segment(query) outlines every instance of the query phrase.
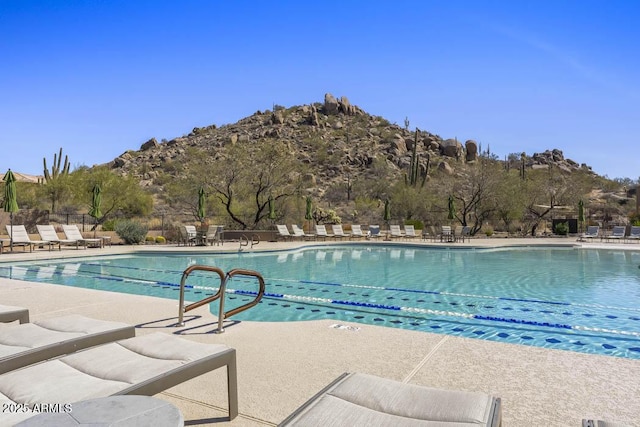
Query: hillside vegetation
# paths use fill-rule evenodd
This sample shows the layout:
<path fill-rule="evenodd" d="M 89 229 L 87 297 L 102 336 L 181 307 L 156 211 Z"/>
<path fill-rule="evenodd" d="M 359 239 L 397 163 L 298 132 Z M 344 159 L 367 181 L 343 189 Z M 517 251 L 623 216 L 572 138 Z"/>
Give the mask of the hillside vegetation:
<path fill-rule="evenodd" d="M 559 148 L 531 154 L 515 152 L 501 160 L 474 141 L 446 139 L 425 130 L 412 129 L 408 120 L 401 126 L 367 113 L 343 97 L 338 99 L 327 93 L 323 102 L 293 107 L 274 106 L 273 111 L 259 111 L 233 124 L 196 128 L 187 135 L 167 141 L 148 140 L 136 151 L 127 151 L 112 161 L 93 168 L 82 168 L 43 185 L 48 202 L 68 212 L 81 212 L 87 208 L 81 201 L 87 194 L 78 194 L 97 182 L 103 184 L 106 199 L 112 202 L 110 211 L 146 217 L 172 212 L 176 222 L 195 222 L 199 188 L 204 188 L 207 198 L 207 222 L 223 224 L 229 229 L 267 229 L 277 223 L 304 223 L 307 196 L 313 201 L 313 219 L 320 223 L 383 223 L 384 201 L 390 201 L 392 223 L 413 223 L 419 227 L 446 224 L 470 226 L 473 233 L 497 230 L 526 235 L 540 232 L 550 219 L 577 217 L 578 202 L 583 200 L 586 210 L 585 223 L 628 223 L 636 220 L 635 183 L 613 181 L 596 175 L 589 166 L 565 158 Z M 455 204 L 454 219 L 449 214 L 449 197 Z M 274 206 L 275 218 L 268 218 L 270 198 Z M 42 204 L 36 193 L 30 203 L 36 206 Z"/>

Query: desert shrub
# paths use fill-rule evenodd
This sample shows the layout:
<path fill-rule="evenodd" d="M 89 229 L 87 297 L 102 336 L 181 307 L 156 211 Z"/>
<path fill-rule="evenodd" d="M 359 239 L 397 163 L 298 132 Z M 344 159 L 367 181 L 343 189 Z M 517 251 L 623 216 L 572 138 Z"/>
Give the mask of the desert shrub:
<path fill-rule="evenodd" d="M 555 234 L 562 235 L 567 235 L 569 230 L 569 228 L 568 223 L 564 222 L 556 224 L 555 229 Z"/>
<path fill-rule="evenodd" d="M 145 242 L 150 243 L 155 243 L 155 238 L 152 236 L 149 235 L 145 237 Z"/>
<path fill-rule="evenodd" d="M 122 240 L 127 244 L 139 244 L 145 240 L 148 229 L 146 226 L 137 221 L 131 220 L 119 220 L 115 225 L 115 231 Z"/>
<path fill-rule="evenodd" d="M 105 231 L 115 231 L 115 226 L 116 220 L 114 219 L 109 219 L 111 220 L 107 220 L 102 223 L 102 230 Z"/>
<path fill-rule="evenodd" d="M 483 231 L 487 237 L 491 237 L 494 233 L 494 231 L 492 227 L 485 227 L 483 230 Z"/>
<path fill-rule="evenodd" d="M 161 236 L 156 236 L 155 241 L 158 244 L 165 244 L 166 242 L 166 241 L 165 237 Z"/>

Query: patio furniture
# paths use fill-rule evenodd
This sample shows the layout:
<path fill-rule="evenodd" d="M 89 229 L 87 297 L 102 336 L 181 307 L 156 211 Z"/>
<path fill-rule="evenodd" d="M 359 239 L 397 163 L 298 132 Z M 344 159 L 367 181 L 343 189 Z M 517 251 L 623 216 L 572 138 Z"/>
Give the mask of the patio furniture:
<path fill-rule="evenodd" d="M 222 367 L 227 367 L 227 401 L 230 421 L 238 415 L 236 359 L 236 350 L 221 344 L 206 344 L 189 340 L 164 333 L 154 333 L 110 343 L 104 344 L 62 357 L 50 360 L 0 375 L 0 393 L 3 397 L 3 403 L 33 406 L 37 403 L 76 402 L 88 399 L 120 395 L 144 395 L 151 396 L 196 377 Z M 14 424 L 36 414 L 30 412 L 5 414 L 2 422 Z"/>
<path fill-rule="evenodd" d="M 223 245 L 223 237 L 224 227 L 220 225 L 209 225 L 205 238 L 205 243 L 213 245 L 214 243 L 217 245 Z"/>
<path fill-rule="evenodd" d="M 452 231 L 452 227 L 450 226 L 442 226 L 441 229 L 440 238 L 440 242 L 446 242 L 450 243 L 455 242 L 455 237 Z"/>
<path fill-rule="evenodd" d="M 399 225 L 390 225 L 390 234 L 389 234 L 391 238 L 400 238 L 404 237 L 404 232 L 403 234 Z"/>
<path fill-rule="evenodd" d="M 379 225 L 369 225 L 368 229 L 367 238 L 368 239 L 376 239 L 382 237 L 380 230 L 381 232 L 381 230 Z"/>
<path fill-rule="evenodd" d="M 295 224 L 292 224 L 293 237 L 296 237 L 302 239 L 310 239 L 316 237 L 312 234 L 308 234 L 304 232 L 304 230 Z"/>
<path fill-rule="evenodd" d="M 103 242 L 103 238 L 84 238 L 81 233 L 77 225 L 62 225 L 64 233 L 67 239 L 72 240 L 77 240 L 81 244 L 85 246 L 85 248 L 89 246 L 102 248 Z"/>
<path fill-rule="evenodd" d="M 588 239 L 592 239 L 598 237 L 599 231 L 599 226 L 588 226 L 586 232 L 582 234 L 578 240 L 581 241 L 585 241 Z"/>
<path fill-rule="evenodd" d="M 0 346 L 3 350 L 0 359 L 0 374 L 14 370 L 28 365 L 89 347 L 135 336 L 135 330 L 133 326 L 122 323 L 92 319 L 78 315 L 69 315 L 40 320 L 35 322 L 8 326 L 0 328 Z"/>
<path fill-rule="evenodd" d="M 411 239 L 417 237 L 418 237 L 415 231 L 415 229 L 413 225 L 404 225 L 405 233 L 404 235 L 406 239 L 407 238 Z"/>
<path fill-rule="evenodd" d="M 334 238 L 343 238 L 347 237 L 347 238 L 351 235 L 344 233 L 344 232 L 341 224 L 333 224 L 332 226 L 332 230 Z"/>
<path fill-rule="evenodd" d="M 463 226 L 459 238 L 464 244 L 465 238 L 468 242 L 470 240 L 471 234 L 471 227 L 469 226 Z"/>
<path fill-rule="evenodd" d="M 345 373 L 319 392 L 282 422 L 279 426 L 376 426 L 383 425 L 403 427 L 422 425 L 476 425 L 496 427 L 501 425 L 501 399 L 483 393 L 437 389 L 403 383 L 360 373 Z"/>
<path fill-rule="evenodd" d="M 315 227 L 316 231 L 315 236 L 317 240 L 317 238 L 321 238 L 326 241 L 327 237 L 333 237 L 329 235 L 328 234 L 325 225 L 318 225 L 317 223 Z"/>
<path fill-rule="evenodd" d="M 611 240 L 623 241 L 625 239 L 626 227 L 624 226 L 614 226 L 610 235 L 606 236 L 605 239 L 608 243 L 610 239 Z"/>
<path fill-rule="evenodd" d="M 17 424 L 16 427 L 39 427 L 46 426 L 67 427 L 90 426 L 125 426 L 182 427 L 184 423 L 183 415 L 177 407 L 163 400 L 147 396 L 111 396 L 108 397 L 86 400 L 70 404 L 61 411 L 45 413 L 31 417 Z"/>
<path fill-rule="evenodd" d="M 278 233 L 278 237 L 279 237 L 284 240 L 292 240 L 293 236 L 290 233 L 285 224 L 282 225 L 276 225 Z"/>
<path fill-rule="evenodd" d="M 38 224 L 36 226 L 39 234 L 42 240 L 51 242 L 54 244 L 58 244 L 60 251 L 62 245 L 75 246 L 78 250 L 80 243 L 80 241 L 76 239 L 60 239 L 53 225 L 49 224 L 42 225 Z"/>
<path fill-rule="evenodd" d="M 630 234 L 627 236 L 627 240 L 635 240 L 640 241 L 640 226 L 632 226 L 630 230 Z"/>
<path fill-rule="evenodd" d="M 351 227 L 351 231 L 350 238 L 363 238 L 366 236 L 365 235 L 362 230 L 361 225 L 357 224 L 353 224 Z"/>
<path fill-rule="evenodd" d="M 53 243 L 49 241 L 41 240 L 31 240 L 24 225 L 6 225 L 7 232 L 11 238 L 13 246 L 23 246 L 23 251 L 28 246 L 30 249 L 31 253 L 36 245 L 41 247 L 48 246 L 50 251 L 52 249 Z"/>
<path fill-rule="evenodd" d="M 628 425 L 610 421 L 597 420 L 589 419 L 583 419 L 582 422 L 582 426 L 585 427 L 631 427 Z"/>
<path fill-rule="evenodd" d="M 4 305 L 0 305 L 0 322 L 6 323 L 15 321 L 19 321 L 21 324 L 29 322 L 29 313 L 28 309 L 20 307 L 10 306 Z"/>

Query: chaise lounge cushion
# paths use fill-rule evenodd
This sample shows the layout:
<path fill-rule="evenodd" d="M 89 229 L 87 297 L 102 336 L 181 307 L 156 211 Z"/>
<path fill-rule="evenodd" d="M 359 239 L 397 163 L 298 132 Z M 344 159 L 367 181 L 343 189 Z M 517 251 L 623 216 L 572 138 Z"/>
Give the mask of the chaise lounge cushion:
<path fill-rule="evenodd" d="M 229 413 L 232 420 L 237 414 L 237 391 L 235 350 L 221 344 L 205 344 L 191 341 L 162 333 L 154 333 L 99 346 L 0 375 L 0 403 L 10 402 L 33 405 L 37 403 L 64 404 L 94 398 L 126 394 L 153 395 L 195 377 L 223 366 L 227 366 Z M 22 414 L 22 419 L 34 414 Z"/>
<path fill-rule="evenodd" d="M 9 326 L 0 329 L 0 374 L 34 363 L 89 347 L 135 336 L 135 327 L 124 323 L 98 320 L 78 315 L 69 315 L 40 320 L 36 322 Z"/>
<path fill-rule="evenodd" d="M 379 425 L 408 426 L 469 426 L 482 425 L 487 426 L 500 425 L 500 400 L 486 394 L 478 393 L 437 389 L 402 383 L 369 375 L 356 373 L 343 376 L 284 421 L 281 425 L 310 426 L 330 426 Z"/>

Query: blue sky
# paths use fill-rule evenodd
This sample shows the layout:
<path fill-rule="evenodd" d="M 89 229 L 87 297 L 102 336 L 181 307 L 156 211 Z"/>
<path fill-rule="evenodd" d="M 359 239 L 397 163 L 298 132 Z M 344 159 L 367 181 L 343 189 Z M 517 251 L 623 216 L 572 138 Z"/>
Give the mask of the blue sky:
<path fill-rule="evenodd" d="M 640 2 L 634 1 L 348 1 L 305 2 L 301 1 L 125 0 L 0 0 L 0 169 L 41 175 L 43 156 L 50 162 L 61 146 L 74 166 L 106 163 L 129 149 L 137 150 L 150 137 L 171 139 L 189 133 L 193 127 L 228 124 L 277 104 L 289 107 L 323 101 L 325 93 L 348 97 L 352 104 L 401 125 L 407 117 L 411 125 L 447 138 L 474 139 L 501 157 L 513 152 L 531 154 L 554 148 L 562 149 L 566 157 L 589 165 L 602 176 L 640 178 L 639 144 L 640 126 Z"/>

